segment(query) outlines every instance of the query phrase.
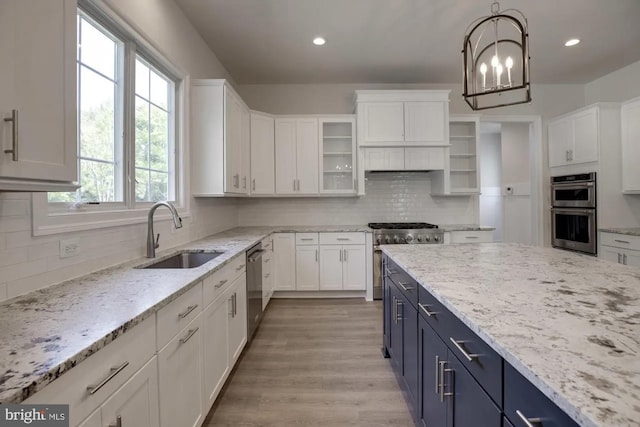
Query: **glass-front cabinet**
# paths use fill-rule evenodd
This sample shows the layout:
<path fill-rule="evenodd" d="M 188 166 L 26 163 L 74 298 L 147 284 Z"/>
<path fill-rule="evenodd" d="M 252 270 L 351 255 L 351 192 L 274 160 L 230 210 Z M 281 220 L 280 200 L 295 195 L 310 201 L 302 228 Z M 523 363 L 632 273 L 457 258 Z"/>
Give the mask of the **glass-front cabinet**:
<path fill-rule="evenodd" d="M 319 152 L 320 166 L 319 170 L 320 176 L 320 193 L 353 194 L 356 190 L 356 161 L 355 116 L 351 115 L 324 117 L 319 117 L 319 127 L 320 137 Z"/>
<path fill-rule="evenodd" d="M 478 144 L 479 116 L 475 115 L 451 115 L 450 118 L 450 177 L 450 194 L 479 194 L 480 190 Z"/>

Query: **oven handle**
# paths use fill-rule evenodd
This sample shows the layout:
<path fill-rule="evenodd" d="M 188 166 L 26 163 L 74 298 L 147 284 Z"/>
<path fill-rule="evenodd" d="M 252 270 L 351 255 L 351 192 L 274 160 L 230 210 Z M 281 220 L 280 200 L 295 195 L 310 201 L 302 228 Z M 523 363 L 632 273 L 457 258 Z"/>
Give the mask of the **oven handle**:
<path fill-rule="evenodd" d="M 593 187 L 595 182 L 591 181 L 571 181 L 573 182 L 557 183 L 553 183 L 551 184 L 552 188 L 555 187 L 560 187 L 564 189 L 567 188 L 574 188 L 578 189 L 586 187 Z"/>
<path fill-rule="evenodd" d="M 588 215 L 593 214 L 595 214 L 595 209 L 589 209 L 567 208 L 559 208 L 551 207 L 550 210 L 557 213 L 567 213 L 571 214 L 580 213 Z"/>

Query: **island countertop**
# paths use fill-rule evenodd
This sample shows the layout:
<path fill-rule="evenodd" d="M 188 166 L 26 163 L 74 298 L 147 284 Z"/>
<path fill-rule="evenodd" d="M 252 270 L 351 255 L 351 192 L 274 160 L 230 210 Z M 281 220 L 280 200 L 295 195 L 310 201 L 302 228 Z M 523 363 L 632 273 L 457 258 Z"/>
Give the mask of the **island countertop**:
<path fill-rule="evenodd" d="M 582 426 L 596 427 L 640 426 L 640 270 L 591 257 L 560 250 L 515 244 L 489 243 L 466 245 L 384 245 L 382 250 L 493 348 L 509 363 Z"/>

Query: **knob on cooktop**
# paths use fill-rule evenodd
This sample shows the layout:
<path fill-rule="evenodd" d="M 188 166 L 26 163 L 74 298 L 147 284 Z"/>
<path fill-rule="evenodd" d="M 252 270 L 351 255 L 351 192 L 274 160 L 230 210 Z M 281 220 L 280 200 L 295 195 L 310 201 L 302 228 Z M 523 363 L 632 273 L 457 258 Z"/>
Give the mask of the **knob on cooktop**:
<path fill-rule="evenodd" d="M 389 243 L 391 242 L 391 238 L 388 236 L 386 236 L 385 239 L 385 243 Z"/>
<path fill-rule="evenodd" d="M 408 233 L 405 237 L 405 239 L 406 243 L 410 243 L 413 242 L 414 238 L 413 235 L 409 234 Z"/>
<path fill-rule="evenodd" d="M 428 242 L 431 240 L 430 236 L 426 235 L 428 236 L 425 236 L 425 241 Z"/>
<path fill-rule="evenodd" d="M 400 243 L 401 243 L 402 238 L 400 236 L 396 235 L 396 237 L 395 235 L 393 239 L 395 244 Z"/>
<path fill-rule="evenodd" d="M 439 236 L 434 236 L 434 241 L 437 242 L 441 239 L 440 238 Z"/>

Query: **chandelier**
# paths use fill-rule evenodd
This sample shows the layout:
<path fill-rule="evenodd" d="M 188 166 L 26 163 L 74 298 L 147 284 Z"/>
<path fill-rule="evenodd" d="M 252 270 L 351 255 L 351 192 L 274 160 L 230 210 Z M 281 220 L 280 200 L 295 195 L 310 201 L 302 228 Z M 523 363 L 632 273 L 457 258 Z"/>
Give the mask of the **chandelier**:
<path fill-rule="evenodd" d="M 480 110 L 530 102 L 531 98 L 530 91 L 529 54 L 527 21 L 523 13 L 515 9 L 500 10 L 500 4 L 496 1 L 491 4 L 491 15 L 478 18 L 469 25 L 465 33 L 463 49 L 463 97 L 473 110 Z"/>

